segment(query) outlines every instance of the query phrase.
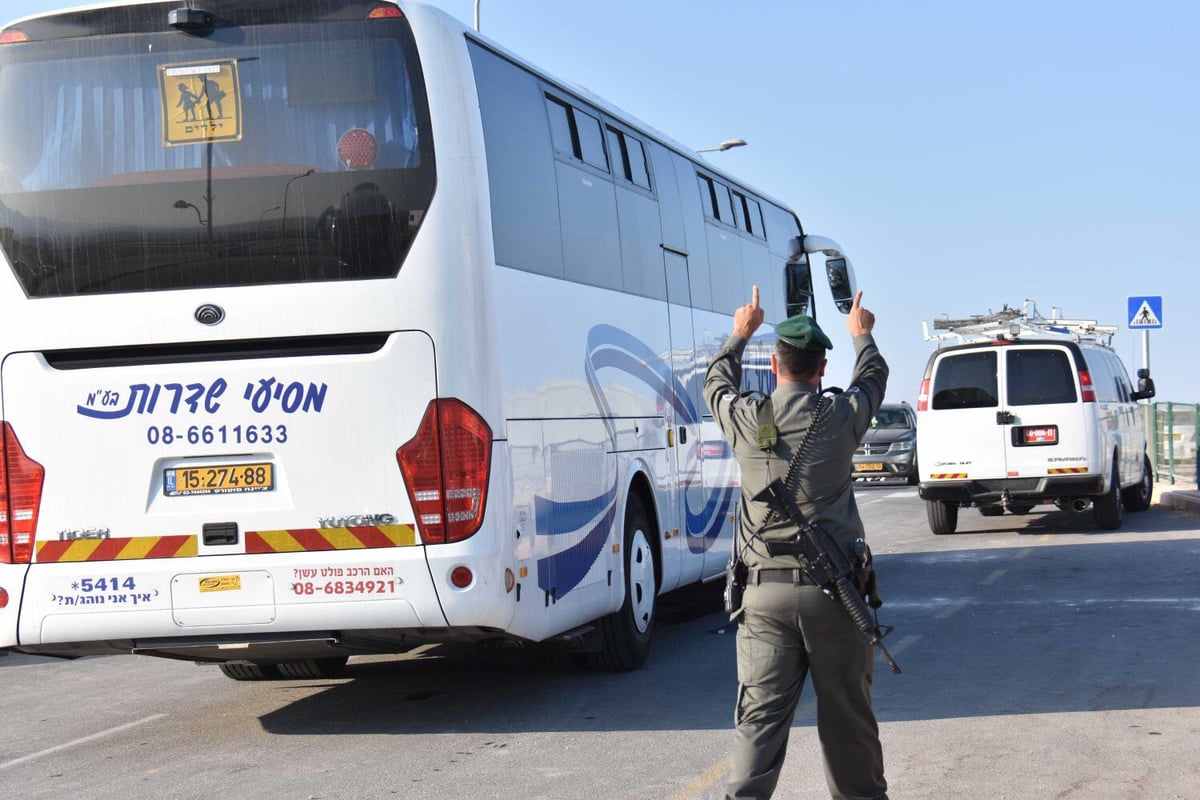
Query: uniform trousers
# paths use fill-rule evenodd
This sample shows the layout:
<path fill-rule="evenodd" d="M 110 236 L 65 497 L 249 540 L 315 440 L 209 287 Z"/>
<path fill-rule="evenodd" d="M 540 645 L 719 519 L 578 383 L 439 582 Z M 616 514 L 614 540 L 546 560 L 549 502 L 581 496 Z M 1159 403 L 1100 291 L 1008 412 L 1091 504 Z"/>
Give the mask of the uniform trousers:
<path fill-rule="evenodd" d="M 790 581 L 759 582 L 753 571 L 743 599 L 743 613 L 737 633 L 737 665 L 739 685 L 735 715 L 735 738 L 730 781 L 725 792 L 727 800 L 772 797 L 783 765 L 795 711 L 806 677 L 811 674 L 816 699 L 817 725 L 828 786 L 833 800 L 886 800 L 882 752 L 871 696 L 874 651 L 839 602 L 834 601 L 817 586 Z M 784 570 L 777 573 L 801 575 L 798 570 Z"/>

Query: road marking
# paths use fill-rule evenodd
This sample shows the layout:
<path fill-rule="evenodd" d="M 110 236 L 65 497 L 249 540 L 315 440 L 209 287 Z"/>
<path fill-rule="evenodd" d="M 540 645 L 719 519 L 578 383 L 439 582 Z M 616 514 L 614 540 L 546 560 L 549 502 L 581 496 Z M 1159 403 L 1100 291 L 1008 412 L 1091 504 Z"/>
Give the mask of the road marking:
<path fill-rule="evenodd" d="M 1008 569 L 997 569 L 980 581 L 981 585 L 989 585 L 994 583 L 1005 574 L 1007 573 Z"/>
<path fill-rule="evenodd" d="M 973 597 L 965 597 L 953 603 L 934 615 L 934 619 L 946 619 L 962 610 L 975 601 Z"/>
<path fill-rule="evenodd" d="M 906 635 L 888 651 L 894 656 L 901 654 L 923 637 L 920 635 Z"/>
<path fill-rule="evenodd" d="M 86 743 L 159 719 L 167 715 L 159 713 L 148 717 L 87 736 L 34 753 L 11 760 L 0 764 L 0 770 L 15 766 Z"/>
<path fill-rule="evenodd" d="M 1025 548 L 1014 555 L 1012 559 L 1017 560 L 1025 558 L 1033 552 L 1032 548 Z"/>
<path fill-rule="evenodd" d="M 1054 605 L 1070 607 L 1140 604 L 1200 610 L 1200 597 L 1118 597 L 1062 598 L 1041 597 L 1032 599 L 989 599 L 971 598 L 968 602 L 973 605 L 991 607 L 1017 607 Z M 894 600 L 890 595 L 885 608 L 897 609 L 932 610 L 938 609 L 943 610 L 964 601 L 951 603 L 944 598 L 918 601 Z"/>
<path fill-rule="evenodd" d="M 712 787 L 725 778 L 730 768 L 730 758 L 726 757 L 708 768 L 693 780 L 690 784 L 669 796 L 666 800 L 685 800 L 696 796 L 700 793 Z"/>

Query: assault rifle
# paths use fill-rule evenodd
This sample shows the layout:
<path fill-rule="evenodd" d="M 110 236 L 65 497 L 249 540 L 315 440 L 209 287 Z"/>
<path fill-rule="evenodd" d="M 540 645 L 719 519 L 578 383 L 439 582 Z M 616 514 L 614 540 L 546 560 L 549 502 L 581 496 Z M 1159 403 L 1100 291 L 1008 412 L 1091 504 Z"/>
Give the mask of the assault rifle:
<path fill-rule="evenodd" d="M 817 525 L 807 521 L 782 479 L 776 479 L 753 499 L 760 502 L 765 502 L 780 516 L 791 521 L 801 531 L 793 542 L 765 542 L 770 555 L 798 555 L 803 572 L 829 596 L 842 604 L 855 624 L 873 646 L 878 647 L 889 666 L 897 675 L 902 672 L 882 642 L 883 637 L 892 631 L 892 626 L 881 626 L 874 622 L 866 601 L 851 581 L 854 574 L 853 566 L 831 536 Z M 875 597 L 875 606 L 880 605 Z"/>

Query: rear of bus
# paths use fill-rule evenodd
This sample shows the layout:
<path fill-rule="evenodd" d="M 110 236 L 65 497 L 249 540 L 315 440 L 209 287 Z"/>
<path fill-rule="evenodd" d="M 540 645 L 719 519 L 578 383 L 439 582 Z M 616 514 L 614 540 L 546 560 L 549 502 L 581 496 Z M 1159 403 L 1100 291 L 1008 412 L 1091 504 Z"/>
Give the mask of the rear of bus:
<path fill-rule="evenodd" d="M 157 3 L 78 11 L 15 22 L 0 35 L 0 389 L 4 456 L 0 479 L 0 646 L 62 656 L 131 652 L 235 663 L 234 677 L 261 677 L 277 663 L 335 665 L 351 652 L 403 650 L 416 637 L 458 625 L 502 628 L 507 618 L 494 548 L 481 544 L 497 439 L 486 370 L 466 381 L 440 375 L 438 358 L 463 360 L 483 286 L 465 293 L 467 254 L 445 244 L 473 239 L 433 204 L 437 176 L 425 74 L 408 16 L 390 3 L 328 1 L 217 2 Z M 465 298 L 450 321 L 429 299 L 451 289 Z"/>

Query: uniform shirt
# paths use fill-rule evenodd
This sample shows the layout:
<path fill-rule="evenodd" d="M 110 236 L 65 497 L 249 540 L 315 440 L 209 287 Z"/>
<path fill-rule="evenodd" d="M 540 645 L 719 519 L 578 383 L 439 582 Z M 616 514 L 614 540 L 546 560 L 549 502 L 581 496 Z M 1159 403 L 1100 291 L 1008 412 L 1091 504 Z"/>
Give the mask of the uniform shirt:
<path fill-rule="evenodd" d="M 795 555 L 769 556 L 764 546 L 751 535 L 756 532 L 765 540 L 785 542 L 794 540 L 797 530 L 790 521 L 778 518 L 766 526 L 769 509 L 765 503 L 750 500 L 775 479 L 786 477 L 790 459 L 810 426 L 819 395 L 816 387 L 800 382 L 781 383 L 771 395 L 778 434 L 775 452 L 762 451 L 758 445 L 758 412 L 762 397 L 739 395 L 742 373 L 742 356 L 748 341 L 732 335 L 708 367 L 703 394 L 740 467 L 742 492 L 739 523 L 742 559 L 750 568 L 794 568 L 799 564 Z M 796 499 L 805 519 L 820 524 L 833 535 L 849 557 L 854 541 L 865 534 L 852 489 L 852 456 L 884 397 L 888 368 L 870 333 L 853 339 L 857 356 L 851 384 L 845 392 L 827 396 L 832 399 L 817 429 L 805 446 Z"/>

